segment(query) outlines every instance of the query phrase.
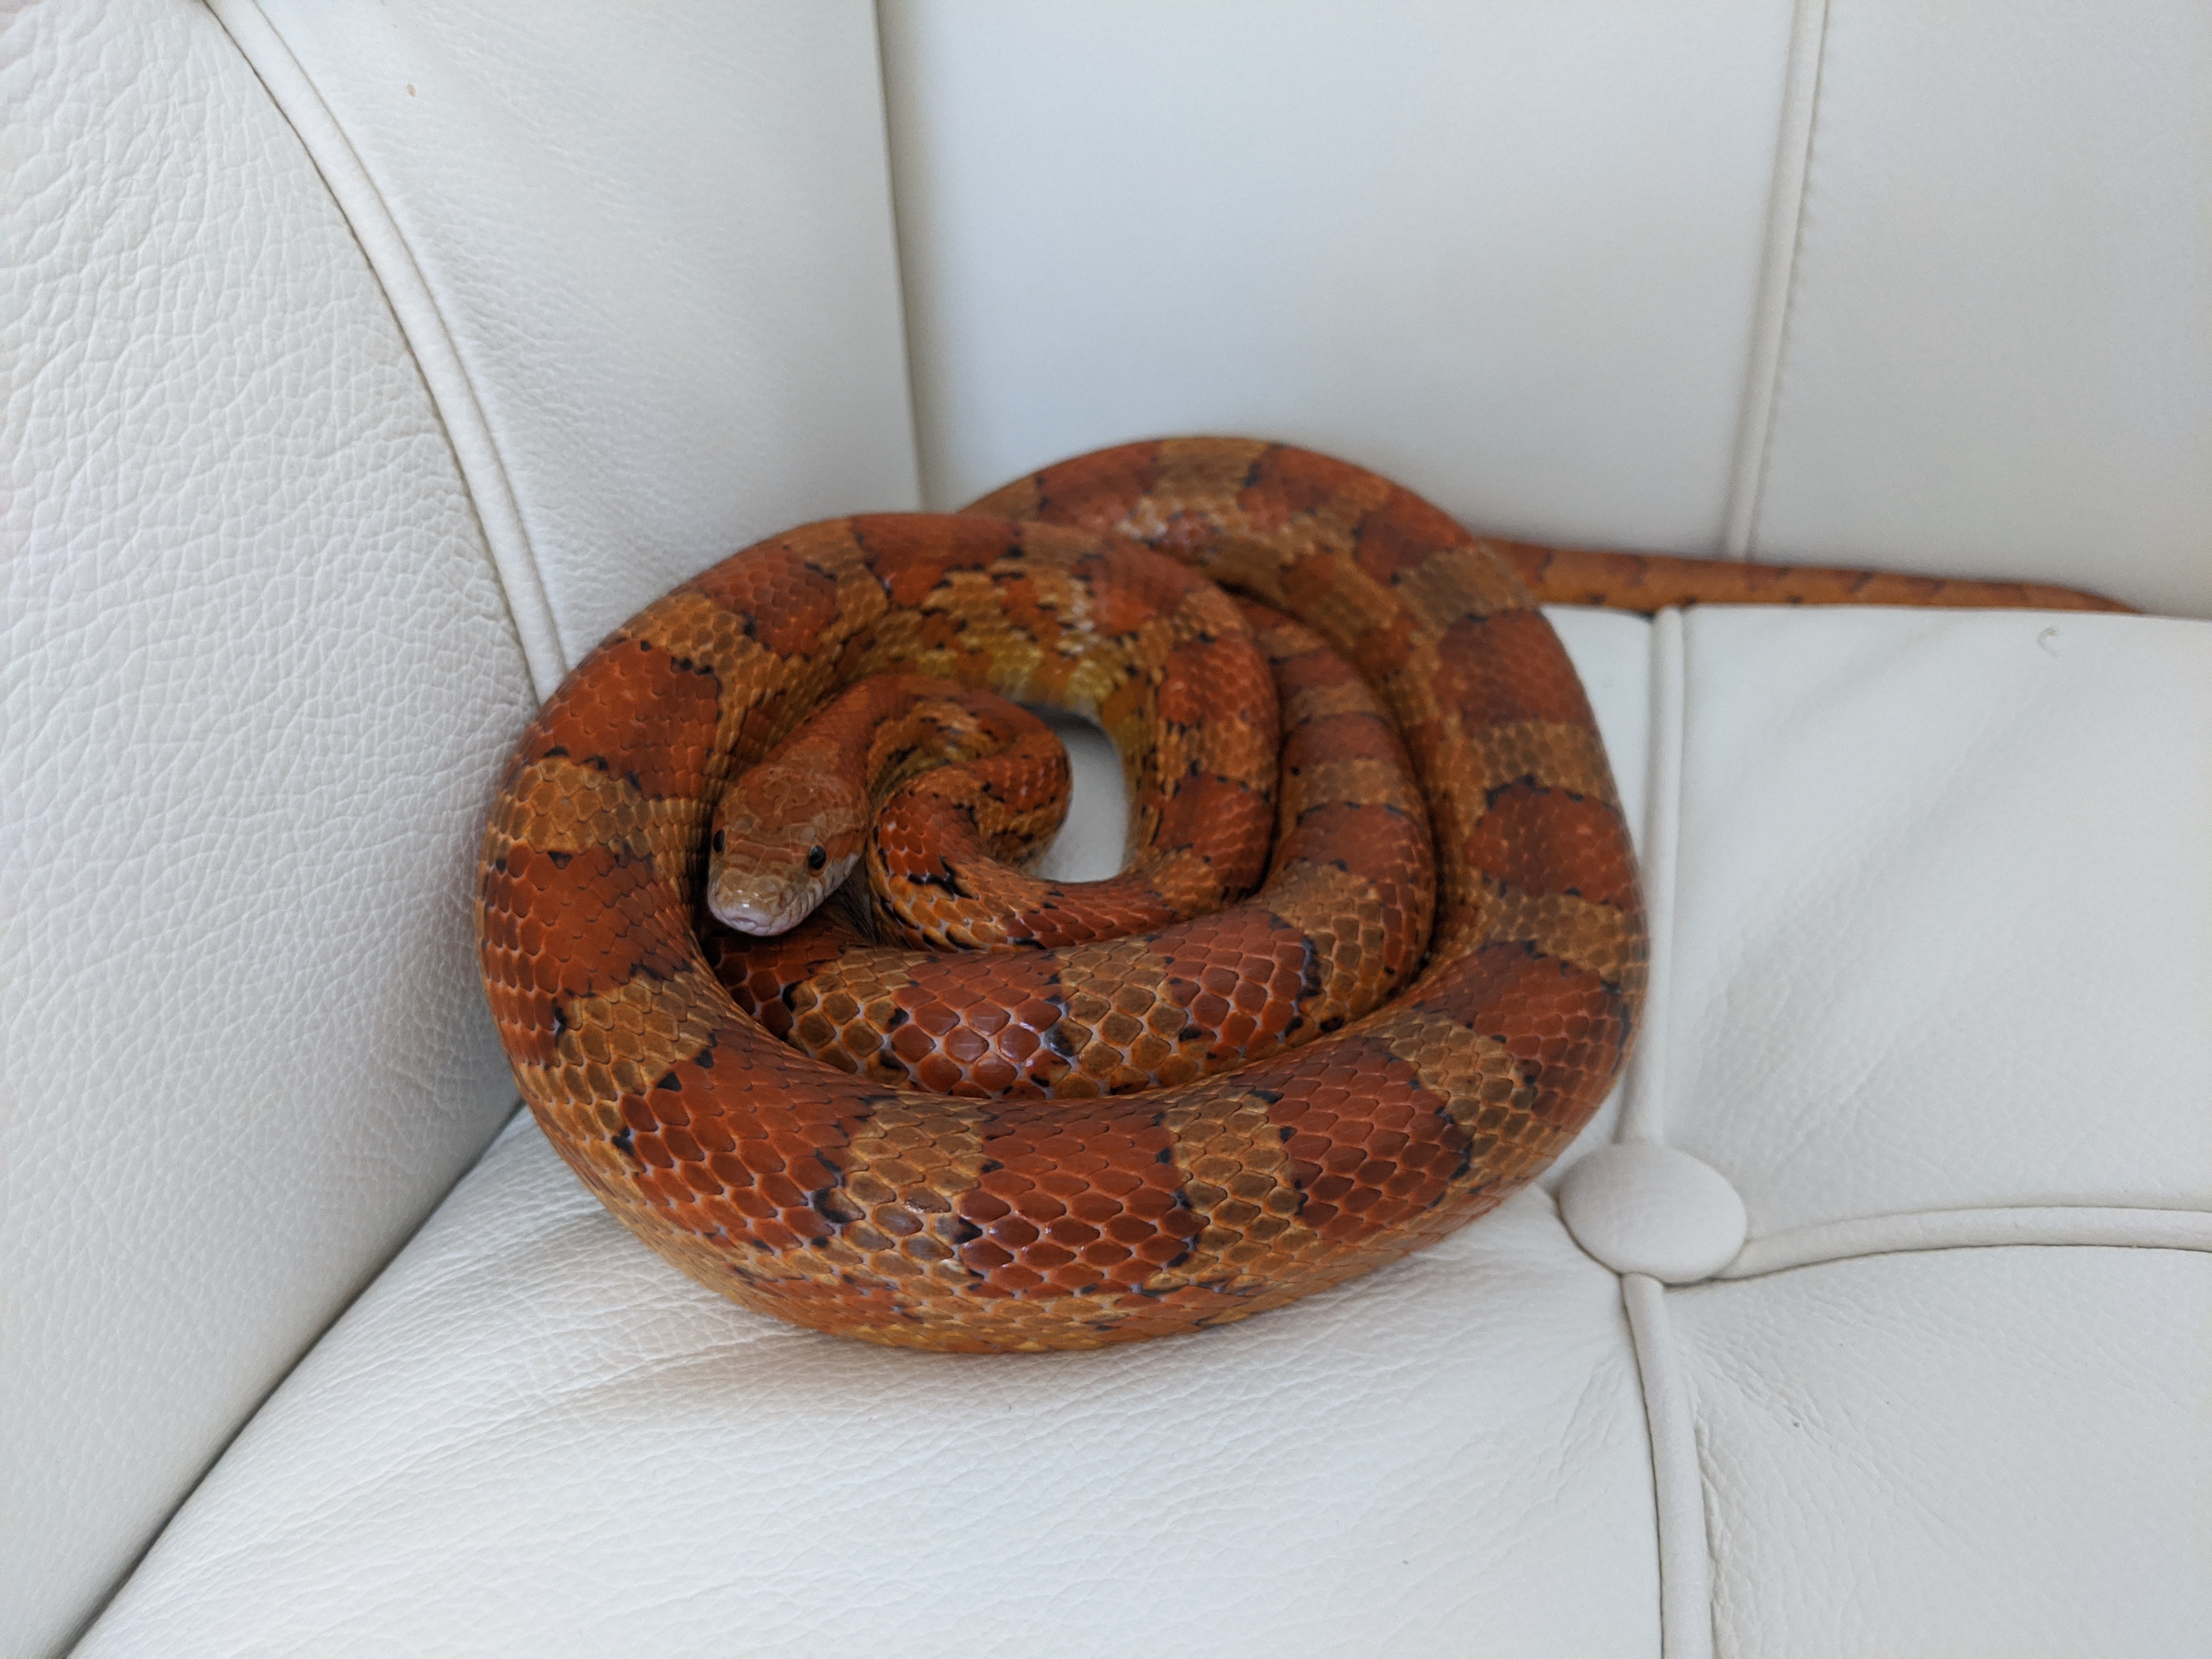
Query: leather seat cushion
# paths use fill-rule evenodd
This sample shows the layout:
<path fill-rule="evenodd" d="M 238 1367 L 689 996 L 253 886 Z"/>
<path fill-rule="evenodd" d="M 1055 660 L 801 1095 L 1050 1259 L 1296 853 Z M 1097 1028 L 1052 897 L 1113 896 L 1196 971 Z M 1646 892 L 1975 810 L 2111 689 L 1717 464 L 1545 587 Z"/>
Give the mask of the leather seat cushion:
<path fill-rule="evenodd" d="M 603 1212 L 520 1119 L 260 1413 L 180 1513 L 79 1651 L 549 1654 L 672 1650 L 1131 1653 L 1651 1654 L 1674 1652 L 2182 1654 L 2212 1620 L 2203 1495 L 2212 1489 L 2212 1039 L 2202 1014 L 2212 988 L 2212 625 L 2118 617 L 1756 611 L 1661 617 L 1556 613 L 1594 694 L 1641 838 L 1654 920 L 1655 990 L 1627 1085 L 1551 1177 L 1440 1247 L 1328 1295 L 1205 1335 L 1096 1354 L 1007 1358 L 882 1353 L 756 1317 L 669 1272 Z M 1578 1248 L 1553 1194 L 1574 1160 L 1618 1139 L 1668 1146 L 1711 1165 L 1741 1198 L 1750 1242 L 1711 1278 L 1674 1286 L 1613 1269 Z"/>

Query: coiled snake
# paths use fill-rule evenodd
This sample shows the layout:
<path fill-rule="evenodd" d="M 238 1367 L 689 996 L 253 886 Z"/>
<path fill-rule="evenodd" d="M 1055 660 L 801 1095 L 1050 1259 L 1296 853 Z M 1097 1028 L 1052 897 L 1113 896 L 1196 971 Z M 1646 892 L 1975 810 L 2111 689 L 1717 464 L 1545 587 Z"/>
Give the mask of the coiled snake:
<path fill-rule="evenodd" d="M 750 1308 L 875 1342 L 957 1351 L 1084 1348 L 1224 1323 L 1341 1282 L 1431 1243 L 1492 1207 L 1542 1170 L 1601 1103 L 1634 1035 L 1647 949 L 1631 842 L 1588 701 L 1536 598 L 1654 608 L 1692 597 L 2073 606 L 2101 603 L 2063 591 L 1549 550 L 1479 541 L 1421 499 L 1358 467 L 1284 446 L 1210 438 L 1130 445 L 1057 465 L 951 515 L 875 514 L 805 526 L 738 553 L 649 607 L 590 653 L 526 732 L 496 797 L 478 875 L 479 963 L 521 1093 L 562 1158 L 629 1228 L 684 1272 Z M 1001 953 L 931 957 L 870 939 L 832 907 L 785 939 L 756 946 L 697 924 L 710 839 L 745 841 L 749 790 L 724 785 L 773 752 L 801 784 L 820 769 L 787 740 L 839 690 L 887 672 L 922 677 L 1093 714 L 1120 744 L 1132 793 L 1132 866 L 1115 882 L 1055 889 L 976 861 L 1034 846 L 1053 826 L 1026 803 L 1053 769 L 995 703 L 908 678 L 852 724 L 886 788 L 924 738 L 981 760 L 909 785 L 911 810 L 977 827 L 967 863 L 878 830 L 867 861 L 918 902 L 907 936 L 965 939 L 972 907 L 995 901 Z M 821 884 L 833 884 L 859 844 L 844 830 L 801 832 Z M 762 912 L 734 873 L 717 905 L 741 920 Z"/>

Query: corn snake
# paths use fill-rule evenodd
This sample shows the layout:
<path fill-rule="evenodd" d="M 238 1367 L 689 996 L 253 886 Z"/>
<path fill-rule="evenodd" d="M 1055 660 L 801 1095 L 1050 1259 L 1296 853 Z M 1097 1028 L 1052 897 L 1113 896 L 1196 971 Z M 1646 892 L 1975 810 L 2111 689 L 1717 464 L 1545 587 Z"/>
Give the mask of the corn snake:
<path fill-rule="evenodd" d="M 479 962 L 520 1089 L 560 1154 L 624 1224 L 684 1271 L 750 1308 L 879 1343 L 961 1351 L 1091 1347 L 1231 1322 L 1365 1273 L 1464 1225 L 1538 1174 L 1597 1109 L 1634 1033 L 1646 951 L 1632 852 L 1588 702 L 1536 599 L 1599 600 L 1647 610 L 1687 598 L 2079 605 L 2062 591 L 1551 550 L 1477 541 L 1437 509 L 1361 468 L 1282 446 L 1207 438 L 1126 446 L 1044 469 L 955 515 L 871 515 L 804 526 L 736 554 L 640 614 L 582 663 L 522 738 L 493 810 L 478 879 Z M 1085 994 L 1037 951 L 983 957 L 961 990 L 935 968 L 889 962 L 798 1008 L 781 979 L 702 947 L 694 918 L 709 826 L 727 780 L 770 752 L 839 688 L 890 671 L 918 673 L 1094 714 L 1124 746 L 1141 848 L 1156 842 L 1158 883 L 1202 913 L 1112 945 L 1063 946 L 1121 977 Z M 1273 817 L 1274 730 L 1206 718 L 1243 708 L 1268 675 L 1309 657 L 1303 728 L 1358 727 L 1352 753 L 1321 755 L 1346 818 L 1285 884 L 1224 909 L 1254 875 L 1182 858 L 1188 821 Z M 1433 915 L 1417 860 L 1384 856 L 1380 874 L 1334 867 L 1395 815 L 1434 839 Z M 1295 619 L 1357 672 L 1334 673 L 1296 631 L 1275 641 L 1188 568 Z M 1379 710 L 1409 758 L 1419 794 L 1380 811 Z M 1258 1003 L 1218 989 L 1221 962 L 1257 964 Z M 811 1011 L 827 1066 L 778 1040 L 763 1018 L 799 1036 Z"/>

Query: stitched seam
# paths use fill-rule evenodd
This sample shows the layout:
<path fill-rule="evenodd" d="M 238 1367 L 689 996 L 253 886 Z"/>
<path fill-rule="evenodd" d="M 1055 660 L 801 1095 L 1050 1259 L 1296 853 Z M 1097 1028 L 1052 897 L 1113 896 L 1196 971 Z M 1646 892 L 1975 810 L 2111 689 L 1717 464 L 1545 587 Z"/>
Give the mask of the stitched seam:
<path fill-rule="evenodd" d="M 1644 1398 L 1652 1459 L 1659 1560 L 1662 1659 L 1711 1659 L 1713 1650 L 1711 1561 L 1704 1492 L 1689 1388 L 1674 1343 L 1663 1286 L 1649 1274 L 1624 1274 L 1621 1285 Z"/>
<path fill-rule="evenodd" d="M 1732 558 L 1747 558 L 1755 540 L 1771 447 L 1771 436 L 1802 240 L 1804 200 L 1825 52 L 1828 0 L 1796 0 L 1766 222 L 1766 234 L 1723 539 L 1723 552 Z"/>
<path fill-rule="evenodd" d="M 208 4 L 301 142 L 355 238 L 411 352 L 471 502 L 537 695 L 542 701 L 558 685 L 568 668 L 543 577 L 507 473 L 467 369 L 434 295 L 384 198 L 313 81 L 254 0 L 207 0 Z"/>
<path fill-rule="evenodd" d="M 901 338 L 909 422 L 910 445 L 916 474 L 915 494 L 926 510 L 943 510 L 944 505 L 933 484 L 941 471 L 925 446 L 916 313 L 920 303 L 908 272 L 919 261 L 911 252 L 910 241 L 920 234 L 905 207 L 905 191 L 902 189 L 901 147 L 890 62 L 890 29 L 886 21 L 886 0 L 877 0 L 873 13 L 886 167 L 885 175 L 893 233 L 893 252 L 900 302 Z"/>
<path fill-rule="evenodd" d="M 2212 1212 L 2142 1206 L 2045 1206 L 1933 1210 L 1873 1216 L 1786 1230 L 1748 1243 L 1736 1258 L 1714 1276 L 1721 1279 L 1741 1279 L 1799 1267 L 1875 1255 L 1946 1249 L 2022 1246 L 2141 1248 L 2212 1251 Z"/>
<path fill-rule="evenodd" d="M 1643 881 L 1650 951 L 1642 1021 L 1631 1060 L 1615 1141 L 1625 1144 L 1656 1144 L 1663 1139 L 1663 1096 L 1667 1081 L 1669 1016 L 1681 804 L 1686 684 L 1684 614 L 1670 608 L 1655 616 L 1651 630 L 1650 707 Z"/>

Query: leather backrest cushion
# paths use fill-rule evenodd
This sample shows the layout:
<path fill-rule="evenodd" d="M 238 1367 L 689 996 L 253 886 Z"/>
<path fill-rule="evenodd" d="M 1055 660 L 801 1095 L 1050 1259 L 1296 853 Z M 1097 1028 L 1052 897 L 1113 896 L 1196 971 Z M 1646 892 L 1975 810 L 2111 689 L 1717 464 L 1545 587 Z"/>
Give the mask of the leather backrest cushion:
<path fill-rule="evenodd" d="M 1285 0 L 1265 10 L 1154 1 L 885 3 L 884 46 L 926 497 L 945 507 L 1067 452 L 1170 431 L 1255 432 L 1335 451 L 1406 481 L 1475 526 L 1530 539 L 2060 580 L 2180 614 L 2212 614 L 2212 15 L 2178 0 L 2129 6 L 1884 0 L 1650 6 L 1595 0 L 1541 8 Z"/>
<path fill-rule="evenodd" d="M 279 95 L 325 107 L 389 210 L 468 383 L 447 402 L 475 398 L 517 507 L 518 589 L 537 581 L 564 664 L 666 589 L 745 544 L 808 519 L 918 505 L 874 17 L 866 0 L 693 5 L 612 15 L 583 0 L 516 7 L 490 0 L 392 0 L 371 6 L 313 0 L 216 0 L 254 61 L 295 61 L 307 84 Z"/>
<path fill-rule="evenodd" d="M 373 276 L 301 144 L 212 16 L 200 8 L 45 5 L 16 15 L 0 38 L 0 94 L 12 113 L 0 349 L 21 372 L 5 405 L 7 477 L 5 932 L 0 941 L 7 1073 L 5 1412 L 0 1412 L 0 1649 L 39 1652 L 84 1617 L 269 1387 L 401 1243 L 508 1115 L 514 1091 L 477 989 L 467 895 L 484 800 L 533 700 L 514 629 L 431 400 Z"/>

